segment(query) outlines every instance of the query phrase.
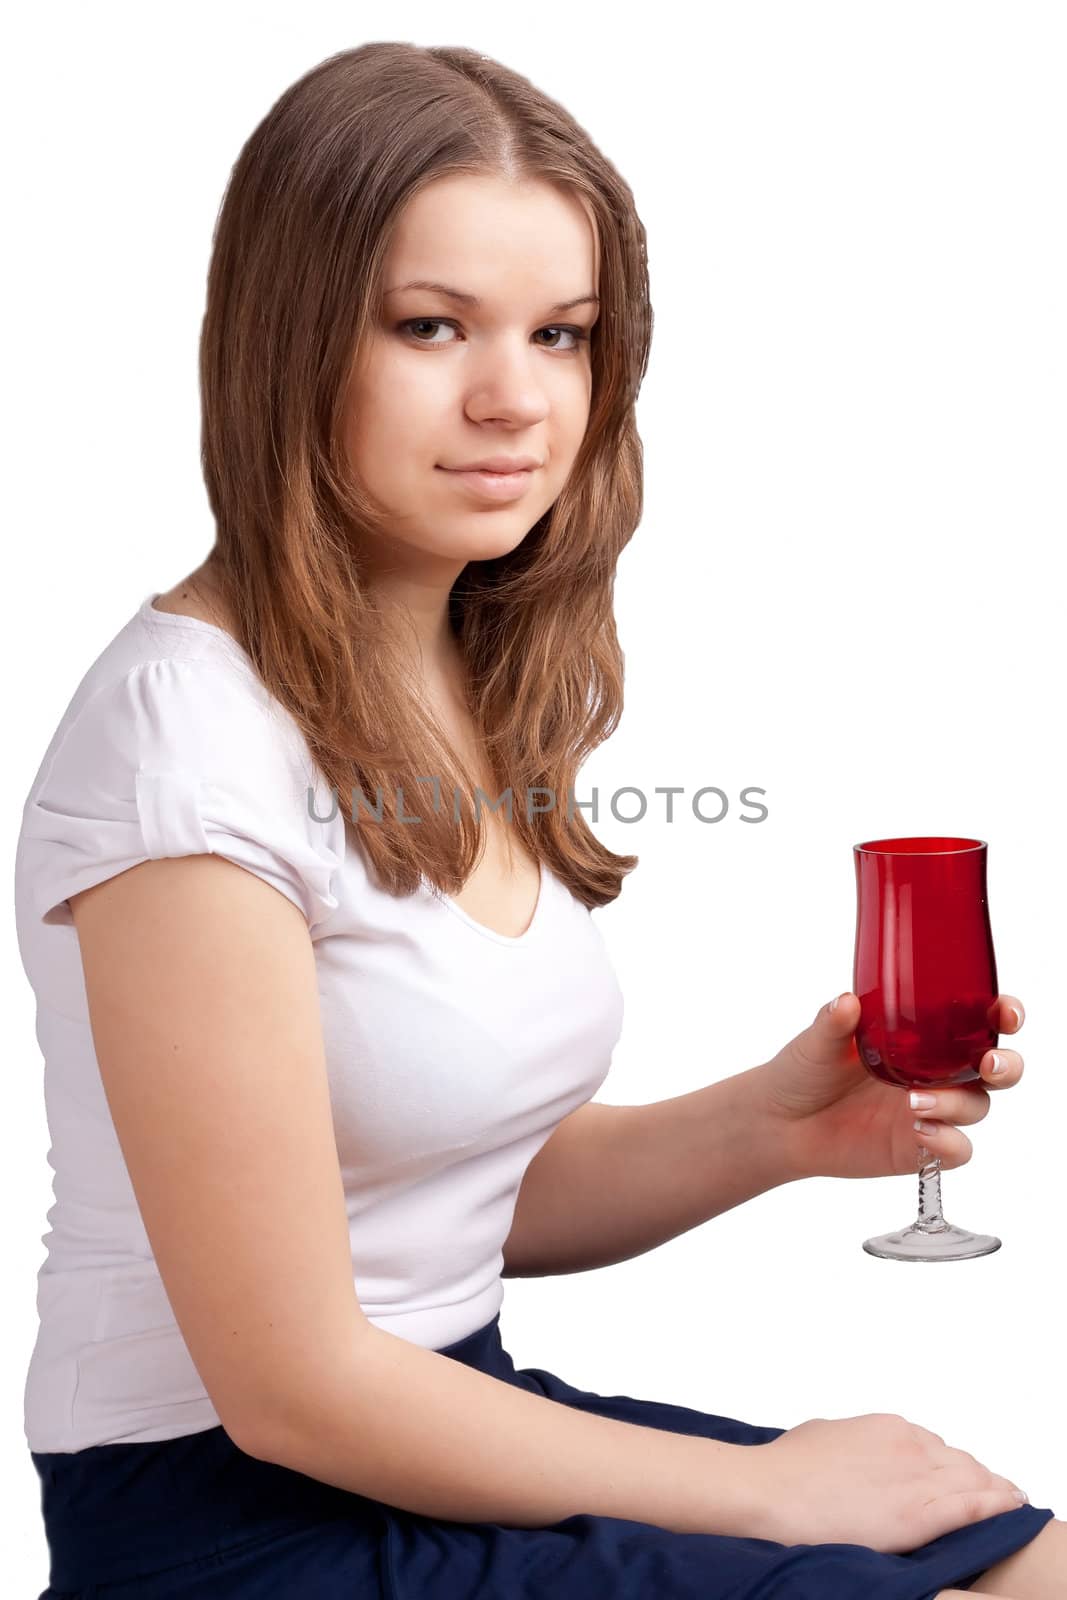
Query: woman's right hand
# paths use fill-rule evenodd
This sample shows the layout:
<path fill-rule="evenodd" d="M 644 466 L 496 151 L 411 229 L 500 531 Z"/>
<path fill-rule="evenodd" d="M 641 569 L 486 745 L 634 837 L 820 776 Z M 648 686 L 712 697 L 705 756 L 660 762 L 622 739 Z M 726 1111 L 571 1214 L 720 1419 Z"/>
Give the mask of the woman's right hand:
<path fill-rule="evenodd" d="M 748 1534 L 782 1543 L 854 1543 L 885 1553 L 908 1552 L 956 1529 L 1020 1506 L 1016 1484 L 993 1473 L 967 1452 L 949 1447 L 941 1437 L 894 1414 L 869 1414 L 840 1419 L 815 1418 L 804 1422 L 764 1445 L 752 1446 L 761 1527 L 745 1529 Z"/>

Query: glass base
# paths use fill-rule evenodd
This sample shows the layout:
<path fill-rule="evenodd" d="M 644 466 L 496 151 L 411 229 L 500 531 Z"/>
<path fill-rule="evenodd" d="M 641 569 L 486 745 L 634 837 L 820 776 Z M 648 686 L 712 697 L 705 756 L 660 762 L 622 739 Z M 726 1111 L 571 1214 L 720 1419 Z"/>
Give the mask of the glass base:
<path fill-rule="evenodd" d="M 1001 1247 L 1002 1241 L 996 1236 L 974 1233 L 947 1223 L 936 1226 L 911 1226 L 902 1230 L 867 1239 L 863 1244 L 864 1251 L 882 1258 L 910 1261 L 963 1260 L 992 1253 Z"/>

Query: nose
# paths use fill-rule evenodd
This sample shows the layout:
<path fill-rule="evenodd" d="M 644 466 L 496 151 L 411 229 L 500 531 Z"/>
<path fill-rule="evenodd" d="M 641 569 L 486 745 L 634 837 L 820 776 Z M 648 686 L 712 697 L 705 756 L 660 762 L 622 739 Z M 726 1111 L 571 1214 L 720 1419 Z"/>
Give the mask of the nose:
<path fill-rule="evenodd" d="M 488 344 L 471 367 L 465 409 L 469 418 L 474 422 L 504 421 L 516 426 L 528 426 L 544 419 L 550 408 L 543 375 L 537 371 L 537 363 L 553 359 L 530 345 L 508 340 Z"/>

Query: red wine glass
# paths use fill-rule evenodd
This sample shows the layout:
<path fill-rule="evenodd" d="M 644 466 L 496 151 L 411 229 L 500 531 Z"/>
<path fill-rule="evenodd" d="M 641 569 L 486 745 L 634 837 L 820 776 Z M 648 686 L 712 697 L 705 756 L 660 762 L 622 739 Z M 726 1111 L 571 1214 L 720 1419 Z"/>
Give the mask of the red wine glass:
<path fill-rule="evenodd" d="M 910 837 L 871 841 L 853 846 L 858 896 L 853 987 L 862 1005 L 855 1041 L 864 1066 L 875 1078 L 903 1089 L 945 1087 L 978 1079 L 981 1057 L 998 1043 L 998 988 L 986 887 L 987 843 L 978 840 L 952 837 Z M 952 1225 L 942 1216 L 940 1159 L 922 1145 L 918 1154 L 919 1200 L 917 1220 L 908 1228 L 867 1239 L 862 1247 L 872 1255 L 899 1260 L 937 1261 L 966 1259 L 997 1251 L 1002 1240 Z"/>

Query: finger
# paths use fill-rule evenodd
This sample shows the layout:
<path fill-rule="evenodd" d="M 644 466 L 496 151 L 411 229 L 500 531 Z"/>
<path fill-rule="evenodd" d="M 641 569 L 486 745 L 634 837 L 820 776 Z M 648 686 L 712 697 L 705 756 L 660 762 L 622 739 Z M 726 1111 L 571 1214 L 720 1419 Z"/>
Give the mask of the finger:
<path fill-rule="evenodd" d="M 935 1476 L 930 1481 L 937 1486 L 939 1493 L 946 1494 L 969 1489 L 981 1492 L 997 1489 L 1012 1492 L 1025 1493 L 1014 1481 L 1002 1475 L 993 1473 L 972 1456 L 959 1461 L 944 1461 L 930 1469 Z"/>
<path fill-rule="evenodd" d="M 997 1032 L 1002 1033 L 1013 1033 L 1018 1031 L 1025 1019 L 1025 1013 L 1021 1001 L 1015 996 L 1003 994 L 998 997 L 998 1013 Z"/>
<path fill-rule="evenodd" d="M 966 1089 L 958 1088 L 939 1091 L 912 1091 L 909 1095 L 909 1109 L 924 1119 L 962 1126 L 968 1126 L 982 1121 L 988 1114 L 991 1103 L 989 1093 L 981 1086 L 977 1084 Z"/>
<path fill-rule="evenodd" d="M 1020 1488 L 1014 1481 L 994 1473 L 982 1462 L 971 1453 L 954 1447 L 946 1447 L 939 1453 L 940 1459 L 933 1471 L 964 1472 L 977 1487 L 1006 1487 L 1010 1489 Z M 984 1477 L 987 1481 L 979 1485 L 977 1480 Z"/>
<path fill-rule="evenodd" d="M 956 1491 L 943 1497 L 922 1502 L 917 1520 L 919 1530 L 918 1537 L 926 1544 L 945 1534 L 986 1519 L 1005 1511 L 1019 1508 L 1013 1492 L 1005 1489 L 991 1489 L 982 1491 Z"/>
<path fill-rule="evenodd" d="M 832 1037 L 838 1038 L 845 1037 L 853 1032 L 859 1020 L 861 1007 L 857 996 L 850 991 L 845 991 L 821 1007 L 817 1013 L 814 1026 L 824 1025 L 828 1029 Z"/>
<path fill-rule="evenodd" d="M 979 1070 L 982 1081 L 990 1088 L 1001 1089 L 1015 1086 L 1023 1076 L 1024 1064 L 1022 1055 L 1017 1051 L 1007 1048 L 999 1048 L 995 1050 L 987 1051 L 979 1064 Z"/>
<path fill-rule="evenodd" d="M 923 1146 L 940 1159 L 943 1169 L 950 1170 L 964 1165 L 969 1162 L 973 1153 L 973 1146 L 966 1134 L 951 1125 L 937 1122 L 930 1123 L 922 1119 L 916 1119 L 913 1125 L 913 1137 L 916 1148 Z"/>

